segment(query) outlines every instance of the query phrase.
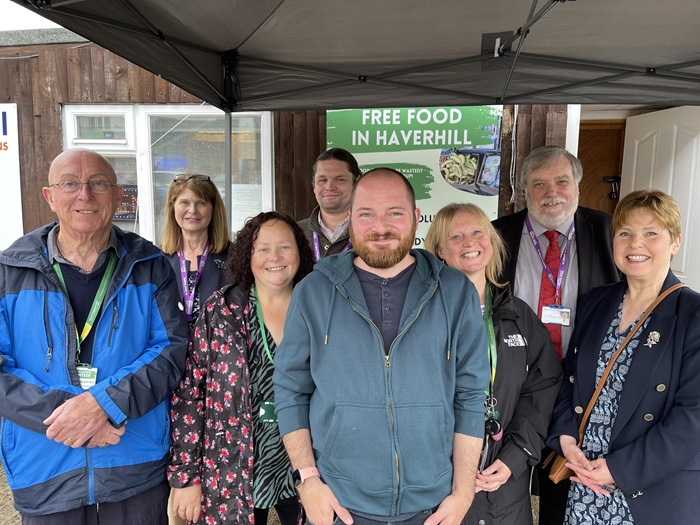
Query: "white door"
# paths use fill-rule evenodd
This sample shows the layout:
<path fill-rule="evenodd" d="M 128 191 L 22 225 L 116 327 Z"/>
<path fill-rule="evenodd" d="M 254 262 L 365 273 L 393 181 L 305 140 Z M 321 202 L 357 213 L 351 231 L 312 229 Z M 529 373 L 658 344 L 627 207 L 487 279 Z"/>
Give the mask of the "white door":
<path fill-rule="evenodd" d="M 672 264 L 672 269 L 676 276 L 695 290 L 700 291 L 700 206 L 700 107 L 680 107 L 627 118 L 621 185 L 621 198 L 635 189 L 654 188 L 671 194 L 679 204 L 682 223 L 682 245 Z"/>

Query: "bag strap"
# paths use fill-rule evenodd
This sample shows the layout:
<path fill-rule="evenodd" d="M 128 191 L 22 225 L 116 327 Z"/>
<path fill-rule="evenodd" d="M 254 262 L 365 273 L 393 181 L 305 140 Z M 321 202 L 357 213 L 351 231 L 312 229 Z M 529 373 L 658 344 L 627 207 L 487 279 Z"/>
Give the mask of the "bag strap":
<path fill-rule="evenodd" d="M 579 427 L 579 437 L 578 446 L 581 447 L 583 440 L 583 435 L 587 421 L 611 371 L 615 362 L 623 350 L 637 331 L 659 303 L 660 303 L 671 293 L 678 289 L 685 287 L 685 284 L 680 283 L 670 287 L 658 296 L 635 325 L 612 356 L 609 361 L 599 381 L 597 386 L 584 414 Z"/>

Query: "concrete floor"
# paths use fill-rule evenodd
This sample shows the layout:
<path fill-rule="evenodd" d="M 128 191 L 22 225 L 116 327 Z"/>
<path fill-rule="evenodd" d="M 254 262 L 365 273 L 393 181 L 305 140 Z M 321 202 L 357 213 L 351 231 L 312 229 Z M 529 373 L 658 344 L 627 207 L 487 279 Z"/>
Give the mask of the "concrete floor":
<path fill-rule="evenodd" d="M 20 519 L 19 514 L 14 510 L 12 495 L 6 480 L 4 470 L 0 463 L 0 524 L 5 525 L 20 525 Z"/>

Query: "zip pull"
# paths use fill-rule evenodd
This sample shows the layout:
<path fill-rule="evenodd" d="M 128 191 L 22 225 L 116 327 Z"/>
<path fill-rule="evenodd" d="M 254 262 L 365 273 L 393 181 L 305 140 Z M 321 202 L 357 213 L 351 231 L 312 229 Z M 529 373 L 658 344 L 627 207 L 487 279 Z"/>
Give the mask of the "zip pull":
<path fill-rule="evenodd" d="M 385 358 L 385 367 L 388 368 L 391 366 L 389 355 L 386 355 Z"/>
<path fill-rule="evenodd" d="M 44 370 L 46 372 L 50 371 L 49 370 L 50 363 L 52 359 L 52 349 L 49 345 L 49 347 L 47 347 L 47 352 L 46 357 L 47 359 L 46 364 Z"/>

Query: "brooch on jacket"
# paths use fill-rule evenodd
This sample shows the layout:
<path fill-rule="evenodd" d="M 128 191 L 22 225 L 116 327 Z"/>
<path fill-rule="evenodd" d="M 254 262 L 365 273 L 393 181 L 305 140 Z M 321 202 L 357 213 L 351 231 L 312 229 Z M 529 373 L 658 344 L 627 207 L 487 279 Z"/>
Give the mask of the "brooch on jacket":
<path fill-rule="evenodd" d="M 653 331 L 649 333 L 647 340 L 644 346 L 646 346 L 650 348 L 654 345 L 658 343 L 660 339 L 660 335 L 657 331 Z"/>

